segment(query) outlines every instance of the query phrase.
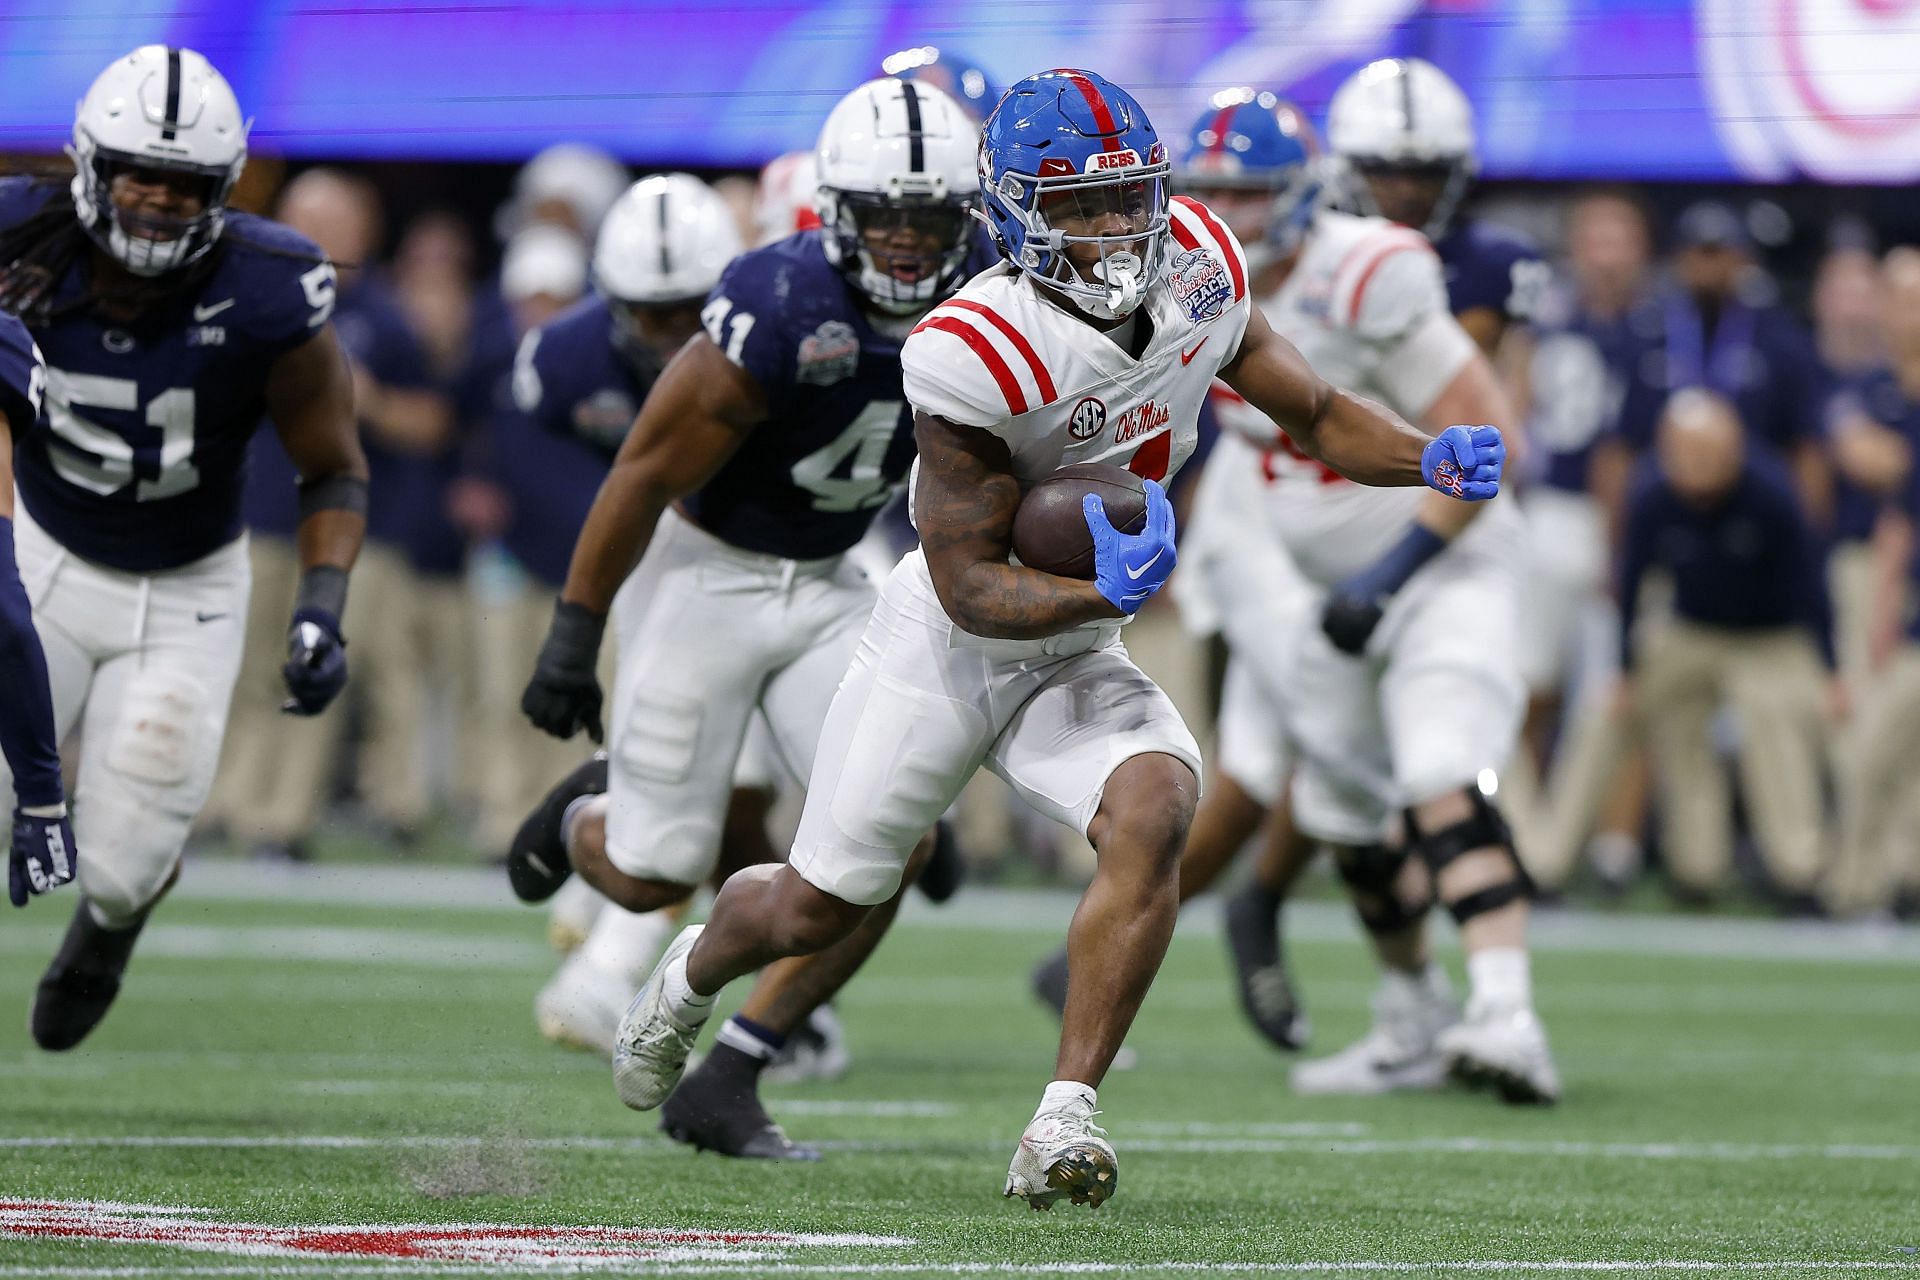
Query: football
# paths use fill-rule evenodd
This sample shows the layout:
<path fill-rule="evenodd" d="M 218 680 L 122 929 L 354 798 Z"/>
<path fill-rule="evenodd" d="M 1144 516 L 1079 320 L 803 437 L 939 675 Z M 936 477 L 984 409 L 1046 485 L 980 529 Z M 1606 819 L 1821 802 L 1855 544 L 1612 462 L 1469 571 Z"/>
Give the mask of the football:
<path fill-rule="evenodd" d="M 1041 480 L 1025 495 L 1016 513 L 1013 528 L 1013 549 L 1022 564 L 1053 574 L 1082 580 L 1094 577 L 1094 546 L 1083 508 L 1084 495 L 1100 495 L 1108 520 L 1118 529 L 1135 535 L 1145 527 L 1147 513 L 1144 480 L 1129 470 L 1104 463 L 1080 463 L 1060 468 Z"/>

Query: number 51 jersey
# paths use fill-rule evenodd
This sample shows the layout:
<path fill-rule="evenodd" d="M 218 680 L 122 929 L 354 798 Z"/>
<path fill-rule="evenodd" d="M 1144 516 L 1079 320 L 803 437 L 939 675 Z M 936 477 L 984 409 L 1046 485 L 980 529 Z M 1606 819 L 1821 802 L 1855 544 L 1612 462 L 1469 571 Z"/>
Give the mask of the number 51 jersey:
<path fill-rule="evenodd" d="M 230 542 L 241 533 L 240 499 L 248 442 L 265 414 L 265 386 L 274 360 L 318 334 L 334 307 L 335 269 L 309 240 L 271 221 L 229 210 L 215 268 L 198 289 L 169 298 L 129 325 L 114 324 L 89 307 L 29 327 L 47 361 L 45 414 L 15 447 L 16 482 L 28 513 L 56 542 L 89 561 L 129 573 L 152 573 L 191 564 Z M 67 188 L 24 178 L 0 179 L 0 229 L 16 226 L 54 200 L 68 201 Z M 54 306 L 76 301 L 88 287 L 89 255 L 82 253 L 54 288 Z"/>
<path fill-rule="evenodd" d="M 739 548 L 795 560 L 826 558 L 848 550 L 864 536 L 876 513 L 907 474 L 915 452 L 911 416 L 902 390 L 900 352 L 911 317 L 891 332 L 862 309 L 842 276 L 826 259 L 819 231 L 806 231 L 743 254 L 730 264 L 702 311 L 707 334 L 727 358 L 753 376 L 767 399 L 767 416 L 707 484 L 684 502 L 690 517 L 706 531 Z M 991 264 L 993 254 L 981 239 L 966 263 L 969 273 Z"/>

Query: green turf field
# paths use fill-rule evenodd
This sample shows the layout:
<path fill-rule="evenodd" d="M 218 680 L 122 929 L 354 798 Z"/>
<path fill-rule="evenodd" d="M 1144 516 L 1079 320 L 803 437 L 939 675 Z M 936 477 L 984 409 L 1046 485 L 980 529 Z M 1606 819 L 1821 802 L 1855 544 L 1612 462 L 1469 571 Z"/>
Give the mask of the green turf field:
<path fill-rule="evenodd" d="M 1291 1098 L 1280 1058 L 1258 1044 L 1232 1008 L 1211 909 L 1189 916 L 1135 1034 L 1140 1067 L 1109 1079 L 1100 1100 L 1121 1158 L 1121 1190 L 1106 1208 L 1037 1214 L 998 1196 L 1008 1157 L 1052 1064 L 1052 1026 L 1024 989 L 1027 966 L 1059 938 L 1067 897 L 975 892 L 943 916 L 917 910 L 842 1001 L 857 1064 L 842 1082 L 768 1092 L 792 1135 L 829 1146 L 820 1166 L 758 1166 L 690 1154 L 617 1104 L 605 1066 L 545 1044 L 533 1033 L 529 1002 L 551 967 L 540 912 L 493 904 L 493 880 L 449 871 L 447 893 L 370 871 L 285 880 L 203 863 L 151 928 L 120 1006 L 87 1047 L 61 1058 L 37 1054 L 23 1032 L 28 994 L 64 923 L 70 895 L 8 917 L 0 942 L 8 1014 L 0 1038 L 0 1276 L 544 1274 L 611 1265 L 618 1274 L 970 1274 L 1014 1266 L 1045 1274 L 1131 1272 L 1507 1274 L 1920 1272 L 1920 937 L 1675 918 L 1547 918 L 1535 981 L 1568 1087 L 1559 1109 L 1518 1111 L 1462 1093 L 1372 1101 Z M 1293 949 L 1323 1052 L 1360 1031 L 1370 979 L 1359 944 L 1330 906 L 1302 912 Z M 475 1223 L 651 1229 L 618 1233 L 463 1230 Z M 393 906 L 357 903 L 355 886 L 401 896 Z"/>

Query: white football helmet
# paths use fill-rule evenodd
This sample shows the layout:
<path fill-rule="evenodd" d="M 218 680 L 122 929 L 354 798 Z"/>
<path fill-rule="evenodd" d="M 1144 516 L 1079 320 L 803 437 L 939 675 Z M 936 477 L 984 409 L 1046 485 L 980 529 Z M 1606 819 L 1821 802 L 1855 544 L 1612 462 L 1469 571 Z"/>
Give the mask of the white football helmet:
<path fill-rule="evenodd" d="M 601 227 L 593 254 L 593 279 L 600 291 L 611 299 L 635 305 L 666 305 L 704 299 L 720 278 L 725 266 L 745 248 L 731 208 L 708 184 L 683 172 L 646 177 L 628 188 L 613 205 Z"/>
<path fill-rule="evenodd" d="M 223 76 L 197 51 L 172 46 L 146 45 L 111 63 L 78 103 L 69 153 L 77 167 L 71 190 L 78 219 L 94 242 L 136 275 L 152 277 L 186 266 L 209 251 L 223 230 L 226 201 L 245 164 L 249 121 L 243 118 L 235 96 Z M 111 184 L 116 169 L 135 168 L 185 173 L 203 179 L 201 212 L 189 219 L 174 219 L 122 213 L 111 202 Z"/>
<path fill-rule="evenodd" d="M 812 150 L 785 153 L 769 161 L 760 173 L 754 200 L 754 218 L 758 245 L 765 245 L 803 231 L 814 229 L 822 225 L 815 206 L 819 185 L 817 153 Z"/>
<path fill-rule="evenodd" d="M 816 200 L 827 258 L 881 311 L 904 315 L 926 310 L 955 289 L 971 243 L 972 215 L 979 199 L 976 172 L 980 128 L 948 94 L 924 82 L 882 78 L 861 85 L 836 104 L 822 130 L 816 150 L 820 180 Z M 892 230 L 938 241 L 938 255 L 884 251 L 879 258 L 862 234 Z"/>
<path fill-rule="evenodd" d="M 1439 68 L 1419 58 L 1393 58 L 1374 61 L 1353 74 L 1334 94 L 1328 113 L 1328 143 L 1341 168 L 1347 196 L 1361 213 L 1381 213 L 1366 178 L 1370 170 L 1431 171 L 1444 179 L 1439 196 L 1421 229 L 1433 239 L 1443 235 L 1477 169 L 1473 110 L 1463 91 Z"/>

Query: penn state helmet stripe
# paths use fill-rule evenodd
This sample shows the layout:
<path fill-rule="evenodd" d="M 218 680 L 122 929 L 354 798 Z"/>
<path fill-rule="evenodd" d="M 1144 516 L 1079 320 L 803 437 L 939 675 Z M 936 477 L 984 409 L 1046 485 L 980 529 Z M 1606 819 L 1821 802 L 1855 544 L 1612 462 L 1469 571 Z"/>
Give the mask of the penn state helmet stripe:
<path fill-rule="evenodd" d="M 909 144 L 909 171 L 917 173 L 922 172 L 925 167 L 924 139 L 921 106 L 913 81 L 900 81 L 904 94 Z"/>
<path fill-rule="evenodd" d="M 1398 74 L 1402 109 L 1404 120 L 1404 127 L 1407 133 L 1413 134 L 1415 130 L 1411 67 L 1409 63 L 1403 59 L 1396 59 L 1395 66 Z"/>
<path fill-rule="evenodd" d="M 934 329 L 957 336 L 978 355 L 994 378 L 1012 414 L 1016 416 L 1027 413 L 1027 402 L 1019 382 L 1012 369 L 987 337 L 965 321 L 951 316 L 933 315 L 915 330 Z"/>
<path fill-rule="evenodd" d="M 169 46 L 167 50 L 167 82 L 161 135 L 163 140 L 175 140 L 178 128 L 181 85 L 181 55 L 179 47 Z"/>
<path fill-rule="evenodd" d="M 1028 364 L 1043 402 L 1050 402 L 1058 398 L 1057 390 L 1044 364 L 1027 338 L 1007 320 L 988 306 L 969 300 L 957 298 L 944 304 L 944 308 L 957 308 L 981 315 L 999 332 L 1007 338 Z"/>
<path fill-rule="evenodd" d="M 658 251 L 659 267 L 662 276 L 671 276 L 672 270 L 669 247 L 670 229 L 668 202 L 670 192 L 664 187 L 660 190 L 657 208 L 658 215 L 659 243 Z"/>
<path fill-rule="evenodd" d="M 1070 69 L 1061 69 L 1069 81 L 1077 88 L 1092 110 L 1096 127 L 1105 135 L 1102 140 L 1103 149 L 1109 152 L 1121 150 L 1122 146 L 1118 135 L 1119 129 L 1111 111 L 1097 87 L 1085 75 Z"/>

